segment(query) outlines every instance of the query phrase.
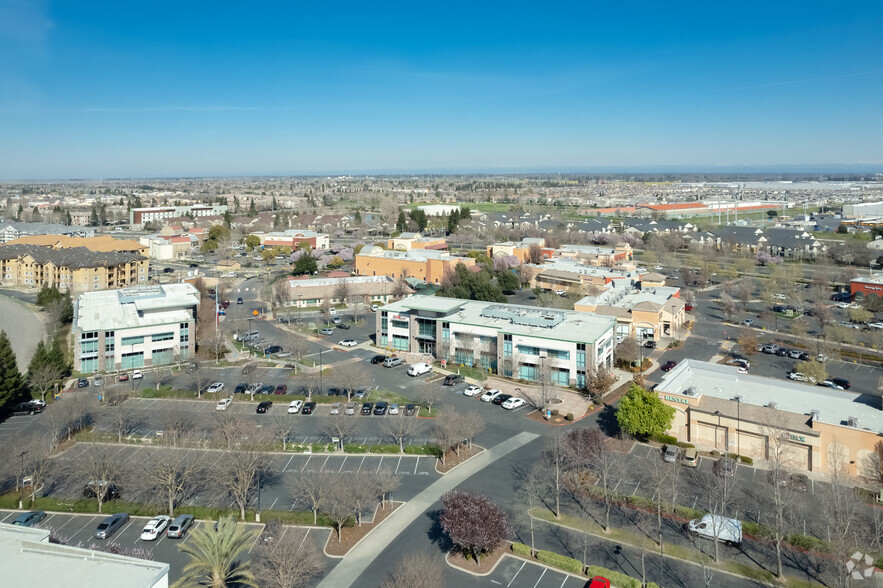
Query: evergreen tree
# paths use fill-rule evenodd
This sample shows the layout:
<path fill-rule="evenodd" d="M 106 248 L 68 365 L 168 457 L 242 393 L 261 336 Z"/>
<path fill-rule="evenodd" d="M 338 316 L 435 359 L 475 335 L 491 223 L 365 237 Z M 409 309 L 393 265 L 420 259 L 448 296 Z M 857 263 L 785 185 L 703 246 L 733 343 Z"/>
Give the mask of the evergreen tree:
<path fill-rule="evenodd" d="M 407 226 L 407 223 L 404 211 L 400 211 L 396 225 L 397 230 L 400 232 L 404 232 Z"/>
<path fill-rule="evenodd" d="M 57 337 L 53 338 L 50 346 L 46 351 L 46 355 L 47 361 L 58 367 L 63 374 L 67 375 L 69 372 L 69 368 L 63 351 L 62 350 Z"/>
<path fill-rule="evenodd" d="M 22 204 L 19 204 L 17 211 L 16 218 L 15 220 L 20 222 L 22 219 L 23 208 Z"/>
<path fill-rule="evenodd" d="M 248 216 L 252 217 L 257 216 L 257 210 L 255 204 L 254 198 L 253 197 L 250 201 L 248 212 Z"/>
<path fill-rule="evenodd" d="M 238 196 L 234 196 L 234 213 L 238 214 L 240 211 L 240 202 L 238 198 Z"/>
<path fill-rule="evenodd" d="M 357 225 L 361 225 L 362 221 L 361 213 L 357 209 L 354 216 L 354 220 Z"/>
<path fill-rule="evenodd" d="M 38 366 L 45 364 L 48 360 L 48 354 L 43 340 L 39 341 L 34 354 L 29 364 L 28 371 L 30 372 L 34 372 Z"/>
<path fill-rule="evenodd" d="M 277 201 L 275 195 L 272 200 L 272 209 L 273 211 L 277 210 L 278 206 Z"/>
<path fill-rule="evenodd" d="M 31 215 L 31 222 L 38 222 L 42 220 L 42 218 L 38 209 L 36 205 L 35 205 L 32 210 Z"/>
<path fill-rule="evenodd" d="M 5 331 L 0 331 L 0 407 L 7 407 L 22 400 L 23 392 L 22 378 L 17 366 L 16 357 Z"/>
<path fill-rule="evenodd" d="M 91 210 L 90 222 L 90 226 L 98 226 L 99 224 L 99 219 L 97 211 L 94 206 L 93 206 Z"/>
<path fill-rule="evenodd" d="M 65 217 L 64 224 L 68 226 L 72 225 L 72 218 L 69 211 L 65 210 Z"/>

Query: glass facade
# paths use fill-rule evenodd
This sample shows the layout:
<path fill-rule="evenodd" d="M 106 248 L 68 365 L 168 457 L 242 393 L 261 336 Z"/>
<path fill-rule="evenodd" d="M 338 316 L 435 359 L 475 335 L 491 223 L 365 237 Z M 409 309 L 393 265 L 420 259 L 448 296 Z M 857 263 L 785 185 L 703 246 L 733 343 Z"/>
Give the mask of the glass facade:
<path fill-rule="evenodd" d="M 537 367 L 533 365 L 523 364 L 519 366 L 519 378 L 525 380 L 536 381 L 537 377 Z"/>
<path fill-rule="evenodd" d="M 123 347 L 133 345 L 144 344 L 144 336 L 134 336 L 132 337 L 122 337 L 121 344 Z"/>
<path fill-rule="evenodd" d="M 144 353 L 139 351 L 140 352 L 128 353 L 123 353 L 121 360 L 121 369 L 123 370 L 140 368 L 144 366 Z"/>
<path fill-rule="evenodd" d="M 98 370 L 98 357 L 92 358 L 80 358 L 80 372 L 85 373 L 90 373 L 94 372 Z"/>
<path fill-rule="evenodd" d="M 409 338 L 406 336 L 393 335 L 393 349 L 399 351 L 409 351 Z"/>
<path fill-rule="evenodd" d="M 174 340 L 174 332 L 168 332 L 166 333 L 160 333 L 152 335 L 151 338 L 152 342 L 158 342 L 169 341 Z"/>
<path fill-rule="evenodd" d="M 569 370 L 560 368 L 554 368 L 551 373 L 551 380 L 552 384 L 562 386 L 569 386 L 570 382 L 569 374 L 570 374 Z"/>
<path fill-rule="evenodd" d="M 169 364 L 174 362 L 174 351 L 171 347 L 167 349 L 157 350 L 152 351 L 152 364 L 155 365 L 165 364 Z"/>
<path fill-rule="evenodd" d="M 518 353 L 525 355 L 531 355 L 538 356 L 540 353 L 540 348 L 536 347 L 521 345 L 517 345 Z"/>

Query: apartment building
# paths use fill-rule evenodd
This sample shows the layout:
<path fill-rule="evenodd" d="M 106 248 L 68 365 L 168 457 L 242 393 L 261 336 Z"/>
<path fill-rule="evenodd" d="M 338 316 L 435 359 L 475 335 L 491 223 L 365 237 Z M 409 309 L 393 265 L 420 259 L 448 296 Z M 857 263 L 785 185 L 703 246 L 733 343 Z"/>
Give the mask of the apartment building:
<path fill-rule="evenodd" d="M 468 268 L 476 267 L 474 258 L 454 256 L 448 252 L 426 249 L 415 249 L 404 251 L 385 250 L 380 247 L 374 247 L 365 247 L 355 258 L 355 274 L 365 276 L 389 276 L 393 278 L 414 278 L 433 284 L 439 284 L 447 272 L 453 272 L 455 267 L 461 263 Z"/>
<path fill-rule="evenodd" d="M 273 232 L 256 232 L 251 234 L 260 238 L 260 242 L 263 247 L 286 247 L 295 249 L 305 242 L 313 249 L 326 250 L 330 247 L 329 234 L 319 233 L 311 230 L 297 229 L 289 229 L 289 230 Z"/>
<path fill-rule="evenodd" d="M 539 381 L 546 376 L 554 386 L 583 386 L 588 370 L 612 367 L 615 338 L 615 318 L 557 309 L 427 296 L 415 296 L 380 307 L 376 319 L 376 339 L 380 346 L 391 350 L 425 353 L 446 361 L 483 368 L 502 375 L 528 381 Z"/>
<path fill-rule="evenodd" d="M 503 242 L 490 245 L 486 247 L 486 253 L 488 257 L 510 256 L 515 257 L 522 263 L 527 263 L 530 259 L 530 250 L 532 246 L 540 247 L 541 257 L 546 258 L 551 257 L 552 248 L 545 248 L 545 239 L 541 238 L 525 238 L 518 242 Z"/>
<path fill-rule="evenodd" d="M 199 205 L 156 207 L 134 208 L 129 211 L 129 223 L 133 225 L 142 225 L 147 222 L 157 222 L 165 219 L 176 218 L 184 216 L 202 217 L 213 216 L 220 216 L 227 212 L 227 206 L 218 204 L 206 205 L 201 204 Z"/>
<path fill-rule="evenodd" d="M 392 250 L 405 251 L 415 249 L 443 250 L 448 248 L 444 237 L 427 237 L 418 232 L 405 232 L 387 241 L 387 248 Z"/>
<path fill-rule="evenodd" d="M 413 289 L 406 285 L 399 285 L 398 280 L 385 276 L 359 276 L 335 278 L 303 278 L 293 277 L 288 279 L 289 287 L 288 299 L 284 305 L 300 308 L 311 307 L 321 307 L 326 300 L 333 305 L 350 302 L 358 300 L 367 305 L 374 303 L 386 303 L 396 296 L 407 296 L 413 293 Z M 345 289 L 347 300 L 343 300 L 339 297 Z"/>
<path fill-rule="evenodd" d="M 0 223 L 0 244 L 4 244 L 21 237 L 45 235 L 80 237 L 94 237 L 95 233 L 94 228 L 74 226 L 39 222 L 26 222 L 4 221 Z"/>
<path fill-rule="evenodd" d="M 197 307 L 199 303 L 199 291 L 189 283 L 145 286 L 82 293 L 74 301 L 74 318 L 72 330 L 75 370 L 84 373 L 133 369 L 188 360 L 195 352 Z"/>

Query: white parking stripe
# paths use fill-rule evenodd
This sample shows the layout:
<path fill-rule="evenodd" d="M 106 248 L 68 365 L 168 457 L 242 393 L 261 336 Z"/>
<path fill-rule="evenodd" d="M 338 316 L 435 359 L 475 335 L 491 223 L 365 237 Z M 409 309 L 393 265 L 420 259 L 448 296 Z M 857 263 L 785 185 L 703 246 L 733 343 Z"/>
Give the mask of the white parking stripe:
<path fill-rule="evenodd" d="M 399 456 L 396 468 L 394 473 L 397 474 L 400 466 L 402 457 L 400 456 Z"/>
<path fill-rule="evenodd" d="M 517 570 L 515 574 L 507 585 L 507 588 L 512 584 L 525 566 L 527 562 L 525 561 L 524 560 L 521 567 Z"/>
<path fill-rule="evenodd" d="M 94 524 L 95 520 L 96 519 L 90 519 L 89 521 L 72 534 L 71 538 L 72 537 L 78 534 L 84 529 L 91 524 Z M 106 514 L 102 516 L 108 516 Z"/>
<path fill-rule="evenodd" d="M 1 520 L 0 519 L 0 523 L 5 522 L 7 519 L 17 513 L 13 512 L 10 512 L 8 515 Z"/>
<path fill-rule="evenodd" d="M 536 588 L 539 584 L 542 579 L 542 578 L 548 570 L 549 569 L 544 567 L 541 575 L 534 586 L 534 588 Z"/>
<path fill-rule="evenodd" d="M 311 529 L 309 528 L 308 528 L 305 533 L 301 543 L 300 546 L 302 547 L 303 544 L 306 540 L 307 536 L 309 533 Z"/>
<path fill-rule="evenodd" d="M 296 456 L 292 455 L 284 468 L 283 466 L 282 472 L 285 472 L 293 459 Z"/>
<path fill-rule="evenodd" d="M 569 575 L 565 575 L 559 588 L 563 588 L 563 587 L 565 583 L 570 577 Z"/>
<path fill-rule="evenodd" d="M 418 474 L 417 473 L 418 466 L 420 461 L 419 457 L 416 457 L 415 460 L 414 475 Z"/>
<path fill-rule="evenodd" d="M 359 473 L 363 465 L 366 458 L 366 456 L 363 456 L 359 466 L 356 473 Z"/>
<path fill-rule="evenodd" d="M 344 456 L 344 458 L 341 462 L 340 469 L 339 467 L 338 472 L 339 474 L 342 470 L 347 458 L 347 456 Z"/>
<path fill-rule="evenodd" d="M 312 454 L 310 454 L 307 460 L 301 470 L 302 473 L 306 468 L 310 461 L 312 457 Z"/>
<path fill-rule="evenodd" d="M 376 472 L 374 473 L 378 473 L 382 464 L 383 460 L 383 456 L 381 456 L 381 458 L 379 462 L 378 461 L 378 466 Z"/>

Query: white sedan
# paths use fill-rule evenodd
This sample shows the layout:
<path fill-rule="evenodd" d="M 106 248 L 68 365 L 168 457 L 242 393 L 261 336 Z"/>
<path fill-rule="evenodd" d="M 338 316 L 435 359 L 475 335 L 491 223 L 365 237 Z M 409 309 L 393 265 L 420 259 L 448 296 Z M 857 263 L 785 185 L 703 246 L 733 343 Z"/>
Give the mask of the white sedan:
<path fill-rule="evenodd" d="M 299 400 L 292 400 L 287 410 L 289 414 L 294 414 L 299 413 L 303 405 L 303 401 Z"/>
<path fill-rule="evenodd" d="M 218 382 L 214 382 L 206 389 L 206 393 L 213 394 L 221 391 L 224 387 L 224 383 Z"/>
<path fill-rule="evenodd" d="M 147 522 L 140 535 L 140 539 L 144 541 L 151 541 L 156 539 L 166 528 L 171 521 L 171 517 L 164 515 L 159 515 Z"/>
<path fill-rule="evenodd" d="M 338 343 L 342 346 L 347 347 L 354 347 L 358 344 L 356 340 L 350 339 L 345 339 L 347 340 L 343 340 Z"/>
<path fill-rule="evenodd" d="M 489 402 L 493 401 L 493 399 L 502 394 L 502 390 L 496 389 L 490 389 L 481 396 L 480 400 L 484 402 Z"/>
<path fill-rule="evenodd" d="M 483 388 L 475 385 L 469 385 L 463 392 L 464 396 L 473 397 L 477 395 L 482 393 Z"/>
<path fill-rule="evenodd" d="M 232 403 L 232 399 L 233 398 L 228 398 L 230 397 L 219 400 L 216 406 L 216 410 L 223 411 L 227 409 Z"/>
<path fill-rule="evenodd" d="M 509 410 L 514 410 L 523 406 L 526 404 L 525 400 L 521 398 L 515 397 L 511 397 L 502 403 L 502 408 Z"/>
<path fill-rule="evenodd" d="M 143 377 L 142 372 L 139 370 L 133 370 L 132 374 L 132 378 L 133 380 L 138 379 L 142 379 Z"/>

